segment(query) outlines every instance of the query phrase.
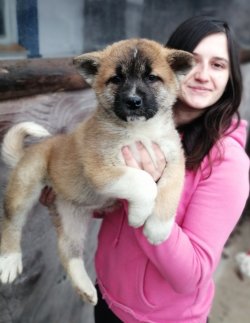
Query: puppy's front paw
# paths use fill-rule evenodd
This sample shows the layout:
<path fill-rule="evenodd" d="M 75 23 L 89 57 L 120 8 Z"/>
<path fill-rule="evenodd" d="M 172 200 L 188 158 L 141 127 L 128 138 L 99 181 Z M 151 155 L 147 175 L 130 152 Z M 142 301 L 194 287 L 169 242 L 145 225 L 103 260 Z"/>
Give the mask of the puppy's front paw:
<path fill-rule="evenodd" d="M 153 211 L 158 190 L 157 186 L 153 179 L 147 172 L 139 170 L 135 170 L 137 171 L 131 173 L 129 177 L 130 181 L 126 183 L 131 186 L 126 186 L 125 191 L 126 189 L 126 194 L 131 197 L 127 198 L 129 203 L 128 216 L 128 220 L 130 225 L 136 228 L 142 226 Z"/>
<path fill-rule="evenodd" d="M 0 256 L 0 281 L 5 284 L 7 283 L 11 283 L 15 280 L 18 275 L 22 273 L 22 254 L 20 253 L 12 253 L 8 254 L 5 254 Z"/>
<path fill-rule="evenodd" d="M 143 232 L 144 234 L 147 238 L 150 243 L 156 245 L 161 243 L 167 239 L 169 237 L 173 227 L 174 222 L 174 218 L 171 218 L 171 219 L 167 221 L 163 221 L 159 219 L 155 216 L 151 215 L 147 220 L 144 226 Z"/>
<path fill-rule="evenodd" d="M 129 225 L 135 228 L 137 228 L 143 225 L 152 212 L 152 211 L 154 207 L 154 201 L 150 202 L 144 203 L 144 205 L 132 206 L 129 207 L 129 211 L 128 216 Z"/>

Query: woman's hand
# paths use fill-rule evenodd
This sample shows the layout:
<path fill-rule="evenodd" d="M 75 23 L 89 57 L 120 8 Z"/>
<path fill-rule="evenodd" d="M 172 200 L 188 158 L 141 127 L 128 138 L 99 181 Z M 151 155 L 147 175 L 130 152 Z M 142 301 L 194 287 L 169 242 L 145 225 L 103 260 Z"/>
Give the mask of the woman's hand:
<path fill-rule="evenodd" d="M 51 187 L 46 186 L 42 191 L 42 192 L 39 199 L 40 203 L 47 207 L 49 207 L 54 203 L 56 196 L 54 192 Z"/>
<path fill-rule="evenodd" d="M 155 155 L 156 165 L 155 165 L 148 152 L 146 148 L 142 143 L 138 142 L 136 142 L 136 146 L 139 154 L 139 161 L 135 158 L 129 146 L 126 146 L 122 148 L 122 154 L 124 158 L 125 163 L 127 166 L 136 168 L 141 169 L 149 173 L 153 178 L 156 183 L 160 178 L 166 166 L 166 160 L 164 155 L 160 148 L 157 144 L 153 143 L 152 144 L 153 150 Z"/>

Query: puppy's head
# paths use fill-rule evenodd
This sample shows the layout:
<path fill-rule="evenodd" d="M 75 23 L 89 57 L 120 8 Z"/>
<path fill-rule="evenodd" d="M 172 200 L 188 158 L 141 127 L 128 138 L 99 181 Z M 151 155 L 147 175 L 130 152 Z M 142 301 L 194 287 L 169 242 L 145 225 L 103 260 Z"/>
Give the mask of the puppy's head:
<path fill-rule="evenodd" d="M 132 39 L 118 42 L 100 51 L 84 54 L 75 58 L 74 63 L 78 68 L 80 73 L 95 91 L 99 102 L 99 107 L 105 110 L 108 114 L 119 118 L 124 121 L 131 121 L 139 119 L 146 120 L 153 117 L 156 113 L 170 109 L 175 101 L 179 87 L 179 83 L 181 79 L 189 70 L 193 64 L 193 56 L 189 53 L 183 51 L 170 49 L 164 47 L 157 42 L 145 39 Z"/>

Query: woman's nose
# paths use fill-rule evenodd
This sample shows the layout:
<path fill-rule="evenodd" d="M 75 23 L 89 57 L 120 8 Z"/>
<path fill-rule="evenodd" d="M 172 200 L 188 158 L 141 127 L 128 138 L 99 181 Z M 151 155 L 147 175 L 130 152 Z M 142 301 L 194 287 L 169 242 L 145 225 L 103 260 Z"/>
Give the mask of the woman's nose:
<path fill-rule="evenodd" d="M 207 82 L 209 79 L 209 75 L 208 68 L 206 66 L 202 65 L 203 66 L 197 66 L 196 68 L 195 75 L 195 79 L 200 81 L 201 82 Z"/>

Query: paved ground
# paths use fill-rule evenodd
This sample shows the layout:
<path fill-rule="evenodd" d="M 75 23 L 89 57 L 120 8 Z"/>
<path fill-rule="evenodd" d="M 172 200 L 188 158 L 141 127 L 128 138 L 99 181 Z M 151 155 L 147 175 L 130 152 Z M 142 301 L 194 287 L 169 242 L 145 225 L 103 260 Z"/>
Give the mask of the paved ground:
<path fill-rule="evenodd" d="M 247 251 L 250 247 L 250 217 L 249 214 L 237 228 L 228 243 L 224 251 L 222 259 L 215 275 L 216 287 L 216 293 L 213 308 L 210 317 L 210 323 L 250 323 L 250 279 L 243 278 L 237 273 L 237 269 L 235 261 L 235 256 L 238 251 Z"/>

